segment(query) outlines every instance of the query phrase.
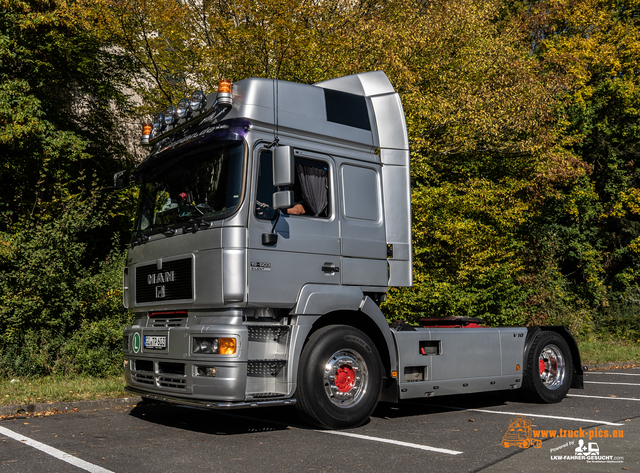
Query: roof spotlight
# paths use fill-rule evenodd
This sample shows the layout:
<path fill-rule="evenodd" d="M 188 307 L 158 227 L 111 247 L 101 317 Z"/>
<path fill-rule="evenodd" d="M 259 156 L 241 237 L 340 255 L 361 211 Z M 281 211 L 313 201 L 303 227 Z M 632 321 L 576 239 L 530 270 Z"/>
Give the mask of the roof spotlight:
<path fill-rule="evenodd" d="M 176 110 L 174 106 L 170 105 L 165 111 L 164 121 L 166 125 L 171 125 L 175 122 Z"/>
<path fill-rule="evenodd" d="M 206 104 L 206 98 L 204 94 L 201 90 L 195 90 L 191 95 L 189 102 L 191 110 L 195 111 L 199 111 L 205 108 Z"/>
<path fill-rule="evenodd" d="M 189 103 L 190 105 L 189 99 L 185 98 L 182 98 L 179 102 L 176 108 L 176 115 L 178 119 L 184 118 L 188 114 L 189 110 Z"/>
<path fill-rule="evenodd" d="M 154 130 L 162 128 L 163 124 L 163 121 L 164 117 L 162 113 L 158 113 L 154 115 L 153 126 Z"/>

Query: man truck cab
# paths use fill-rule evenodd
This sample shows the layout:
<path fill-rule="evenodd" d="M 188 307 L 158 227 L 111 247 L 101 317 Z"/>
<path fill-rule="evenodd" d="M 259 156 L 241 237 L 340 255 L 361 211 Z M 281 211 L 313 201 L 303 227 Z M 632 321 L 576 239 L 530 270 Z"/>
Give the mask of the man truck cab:
<path fill-rule="evenodd" d="M 514 328 L 488 328 L 459 318 L 453 323 L 440 318 L 437 326 L 426 319 L 420 327 L 405 325 L 389 326 L 379 307 L 390 287 L 412 285 L 410 181 L 410 158 L 406 126 L 400 98 L 384 73 L 377 71 L 343 77 L 312 85 L 253 78 L 234 83 L 220 81 L 218 92 L 205 97 L 200 91 L 158 115 L 144 138 L 153 147 L 149 156 L 137 166 L 131 180 L 139 186 L 140 197 L 134 235 L 123 276 L 123 302 L 138 318 L 124 333 L 125 377 L 128 390 L 147 398 L 206 408 L 235 408 L 296 404 L 302 415 L 313 424 L 335 429 L 364 423 L 380 399 L 395 402 L 400 399 L 525 387 L 533 396 L 551 403 L 562 399 L 571 385 L 580 386 L 582 373 L 576 343 L 564 327 Z M 116 188 L 127 184 L 129 176 L 123 173 L 116 174 Z"/>

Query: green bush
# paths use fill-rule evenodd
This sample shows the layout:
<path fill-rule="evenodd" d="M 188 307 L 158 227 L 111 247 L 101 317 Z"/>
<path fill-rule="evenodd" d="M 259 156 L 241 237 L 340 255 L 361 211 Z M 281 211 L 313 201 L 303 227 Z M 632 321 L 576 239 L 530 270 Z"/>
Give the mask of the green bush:
<path fill-rule="evenodd" d="M 594 319 L 595 328 L 599 337 L 605 339 L 621 340 L 633 342 L 640 342 L 640 287 L 636 286 L 627 290 L 624 294 L 620 295 L 613 300 L 608 307 L 604 308 L 598 313 Z"/>
<path fill-rule="evenodd" d="M 61 216 L 51 222 L 35 228 L 27 228 L 12 234 L 0 233 L 2 252 L 0 259 L 0 377 L 17 376 L 36 376 L 50 374 L 84 373 L 94 375 L 111 374 L 118 369 L 122 342 L 122 328 L 130 319 L 121 302 L 121 270 L 125 263 L 125 254 L 112 249 L 106 260 L 99 263 L 86 261 L 89 256 L 86 233 L 100 227 L 100 212 L 86 202 L 70 208 Z"/>

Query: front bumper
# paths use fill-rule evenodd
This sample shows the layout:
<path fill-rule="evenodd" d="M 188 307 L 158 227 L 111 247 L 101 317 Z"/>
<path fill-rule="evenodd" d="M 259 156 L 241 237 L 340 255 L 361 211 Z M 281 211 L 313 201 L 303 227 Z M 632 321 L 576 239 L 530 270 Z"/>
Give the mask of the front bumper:
<path fill-rule="evenodd" d="M 163 394 L 154 394 L 132 387 L 128 386 L 124 389 L 129 392 L 147 399 L 160 401 L 174 404 L 206 409 L 237 409 L 257 407 L 279 406 L 292 405 L 296 404 L 296 399 L 291 398 L 287 399 L 256 401 L 245 402 L 241 401 L 237 402 L 230 402 L 210 401 L 194 399 L 186 399 Z"/>

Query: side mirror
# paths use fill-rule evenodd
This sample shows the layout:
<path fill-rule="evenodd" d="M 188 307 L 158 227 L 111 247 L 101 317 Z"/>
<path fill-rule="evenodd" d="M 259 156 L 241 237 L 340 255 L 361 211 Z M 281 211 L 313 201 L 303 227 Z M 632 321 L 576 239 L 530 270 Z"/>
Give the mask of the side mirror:
<path fill-rule="evenodd" d="M 114 189 L 119 190 L 117 189 L 122 189 L 128 187 L 130 178 L 129 171 L 125 170 L 124 170 L 114 174 Z"/>
<path fill-rule="evenodd" d="M 291 186 L 294 182 L 294 161 L 293 148 L 289 146 L 278 146 L 273 149 L 273 185 L 277 187 Z"/>
<path fill-rule="evenodd" d="M 288 209 L 294 205 L 293 200 L 293 191 L 280 191 L 273 194 L 273 208 L 278 209 Z"/>

